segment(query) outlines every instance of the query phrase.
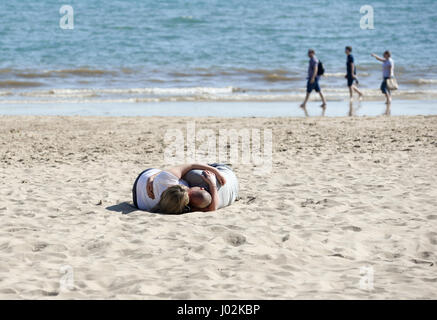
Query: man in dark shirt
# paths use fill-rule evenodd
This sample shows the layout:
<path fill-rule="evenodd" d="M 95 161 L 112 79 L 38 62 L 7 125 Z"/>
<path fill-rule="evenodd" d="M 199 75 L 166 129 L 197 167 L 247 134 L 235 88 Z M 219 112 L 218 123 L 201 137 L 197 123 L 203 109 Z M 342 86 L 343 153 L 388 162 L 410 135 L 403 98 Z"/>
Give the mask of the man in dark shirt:
<path fill-rule="evenodd" d="M 306 107 L 307 102 L 312 91 L 314 90 L 319 93 L 322 100 L 321 107 L 324 115 L 326 108 L 326 101 L 324 96 L 320 88 L 319 83 L 318 66 L 319 62 L 317 58 L 313 49 L 309 49 L 308 54 L 309 59 L 310 57 L 309 63 L 307 81 L 306 96 L 304 102 L 299 106 L 304 110 L 306 117 L 308 114 Z"/>
<path fill-rule="evenodd" d="M 356 77 L 356 69 L 353 55 L 351 54 L 352 50 L 352 47 L 348 46 L 345 48 L 345 52 L 347 56 L 346 67 L 347 73 L 345 77 L 347 79 L 347 83 L 349 90 L 350 94 L 350 98 L 352 101 L 353 97 L 353 91 L 357 92 L 359 96 L 360 100 L 361 99 L 363 95 L 361 91 L 354 85 L 354 80 L 358 85 L 358 81 Z"/>

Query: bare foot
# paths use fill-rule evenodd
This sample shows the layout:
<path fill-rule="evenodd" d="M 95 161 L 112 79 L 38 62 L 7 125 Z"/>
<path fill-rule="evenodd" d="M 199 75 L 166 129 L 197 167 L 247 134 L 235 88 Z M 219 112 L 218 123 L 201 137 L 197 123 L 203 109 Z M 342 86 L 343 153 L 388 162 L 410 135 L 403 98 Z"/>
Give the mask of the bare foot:
<path fill-rule="evenodd" d="M 320 106 L 322 109 L 322 116 L 324 116 L 325 115 L 326 107 L 327 106 L 326 103 L 324 103 Z"/>
<path fill-rule="evenodd" d="M 300 107 L 304 112 L 306 117 L 307 116 L 308 117 L 309 116 L 307 111 L 306 106 L 305 104 L 301 104 Z"/>

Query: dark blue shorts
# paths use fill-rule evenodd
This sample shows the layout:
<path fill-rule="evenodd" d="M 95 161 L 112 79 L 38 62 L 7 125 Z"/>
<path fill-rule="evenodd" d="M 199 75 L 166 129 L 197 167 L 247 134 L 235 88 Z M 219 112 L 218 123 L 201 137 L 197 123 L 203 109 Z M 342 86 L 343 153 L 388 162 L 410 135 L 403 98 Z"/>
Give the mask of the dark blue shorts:
<path fill-rule="evenodd" d="M 381 87 L 380 88 L 383 94 L 389 93 L 390 95 L 390 91 L 388 87 L 387 86 L 387 79 L 390 79 L 387 77 L 386 76 L 381 84 Z"/>
<path fill-rule="evenodd" d="M 313 89 L 314 90 L 317 92 L 320 92 L 320 87 L 318 82 L 318 78 L 316 77 L 314 82 L 312 83 L 310 83 L 310 79 L 308 79 L 307 84 L 307 93 L 311 93 Z"/>
<path fill-rule="evenodd" d="M 348 75 L 347 78 L 347 83 L 348 87 L 351 87 L 353 85 L 354 79 L 352 76 Z"/>
<path fill-rule="evenodd" d="M 142 174 L 143 174 L 148 171 L 152 169 L 152 167 L 141 172 L 137 177 L 135 181 L 132 189 L 132 193 L 134 206 L 138 209 L 139 209 L 138 207 L 137 198 L 137 194 L 136 189 L 138 181 Z"/>

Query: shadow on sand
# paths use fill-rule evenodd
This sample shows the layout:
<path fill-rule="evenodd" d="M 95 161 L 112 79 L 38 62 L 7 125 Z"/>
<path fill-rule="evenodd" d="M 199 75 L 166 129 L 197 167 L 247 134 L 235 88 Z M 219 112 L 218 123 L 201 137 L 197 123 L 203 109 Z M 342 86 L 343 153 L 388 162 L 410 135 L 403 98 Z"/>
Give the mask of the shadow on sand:
<path fill-rule="evenodd" d="M 128 202 L 123 202 L 118 204 L 106 207 L 107 210 L 117 212 L 124 214 L 128 214 L 132 212 L 137 211 L 138 209 Z"/>
<path fill-rule="evenodd" d="M 118 204 L 106 207 L 105 209 L 110 210 L 108 211 L 118 212 L 123 214 L 127 214 L 131 213 L 135 211 L 139 211 L 149 213 L 155 214 L 170 215 L 177 215 L 188 214 L 186 213 L 175 214 L 169 213 L 152 212 L 144 211 L 140 210 L 135 207 L 131 203 L 127 202 L 123 202 Z"/>

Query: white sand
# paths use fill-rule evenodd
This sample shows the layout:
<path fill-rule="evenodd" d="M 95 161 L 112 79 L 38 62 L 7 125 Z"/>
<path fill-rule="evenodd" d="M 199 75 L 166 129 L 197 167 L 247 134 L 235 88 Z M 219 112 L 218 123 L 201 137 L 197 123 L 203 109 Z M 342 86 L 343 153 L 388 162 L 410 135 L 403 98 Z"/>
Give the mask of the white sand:
<path fill-rule="evenodd" d="M 44 298 L 224 299 L 229 298 L 246 299 L 335 298 L 346 299 L 437 298 L 437 117 L 399 117 L 312 119 L 273 118 L 227 119 L 196 119 L 197 128 L 272 128 L 273 134 L 273 172 L 262 180 L 253 175 L 251 166 L 233 165 L 241 183 L 241 200 L 232 206 L 215 212 L 168 216 L 132 210 L 127 203 L 131 201 L 131 186 L 138 173 L 148 167 L 162 167 L 164 162 L 162 144 L 165 130 L 174 126 L 185 131 L 186 118 L 26 117 L 7 116 L 0 119 L 0 298 Z M 360 286 L 360 267 L 373 267 L 374 288 Z M 69 269 L 73 271 L 74 281 L 68 282 Z"/>

